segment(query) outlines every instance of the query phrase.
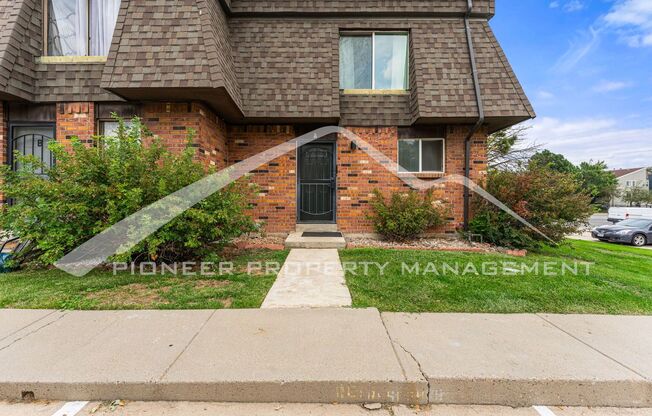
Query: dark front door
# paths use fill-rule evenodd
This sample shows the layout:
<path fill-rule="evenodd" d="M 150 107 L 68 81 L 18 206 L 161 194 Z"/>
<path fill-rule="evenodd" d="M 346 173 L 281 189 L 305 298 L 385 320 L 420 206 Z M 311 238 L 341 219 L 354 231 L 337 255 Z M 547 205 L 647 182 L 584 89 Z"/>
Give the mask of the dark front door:
<path fill-rule="evenodd" d="M 43 167 L 39 167 L 35 173 L 45 175 L 44 169 L 52 168 L 55 162 L 54 157 L 48 147 L 48 143 L 54 139 L 54 126 L 45 124 L 23 125 L 18 124 L 11 127 L 11 138 L 9 146 L 9 163 L 15 171 L 20 170 L 21 166 L 20 162 L 15 156 L 16 153 L 25 156 L 33 156 L 43 164 Z"/>
<path fill-rule="evenodd" d="M 334 155 L 334 143 L 312 143 L 302 146 L 299 151 L 298 169 L 299 173 L 298 184 L 299 189 L 298 204 L 300 222 L 315 222 L 330 223 L 335 222 L 335 200 L 336 178 Z"/>

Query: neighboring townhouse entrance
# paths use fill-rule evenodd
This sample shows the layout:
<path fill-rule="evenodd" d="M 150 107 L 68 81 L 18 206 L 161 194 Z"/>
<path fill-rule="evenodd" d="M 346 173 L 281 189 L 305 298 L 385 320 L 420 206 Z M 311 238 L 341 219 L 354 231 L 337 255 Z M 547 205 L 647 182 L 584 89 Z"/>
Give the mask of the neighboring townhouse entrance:
<path fill-rule="evenodd" d="M 55 128 L 53 124 L 45 123 L 21 123 L 10 125 L 10 138 L 8 152 L 8 161 L 14 171 L 20 169 L 20 163 L 15 156 L 15 153 L 27 156 L 33 156 L 42 162 L 46 169 L 53 166 L 55 162 L 54 157 L 48 148 L 49 141 L 54 140 L 55 132 Z M 44 174 L 43 169 L 38 169 L 35 173 Z"/>
<path fill-rule="evenodd" d="M 307 144 L 299 148 L 298 157 L 298 218 L 300 223 L 335 223 L 336 198 L 335 194 L 336 188 L 335 142 L 323 143 L 319 142 Z"/>

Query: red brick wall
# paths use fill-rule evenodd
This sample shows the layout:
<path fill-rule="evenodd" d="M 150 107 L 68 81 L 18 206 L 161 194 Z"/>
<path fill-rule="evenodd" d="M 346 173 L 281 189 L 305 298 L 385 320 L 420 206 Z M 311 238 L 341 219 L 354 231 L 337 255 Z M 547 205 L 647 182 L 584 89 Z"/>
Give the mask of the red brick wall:
<path fill-rule="evenodd" d="M 173 151 L 185 149 L 189 127 L 196 131 L 194 142 L 198 150 L 198 159 L 218 169 L 247 158 L 295 137 L 295 129 L 291 126 L 228 126 L 209 109 L 199 103 L 148 103 L 143 106 L 142 116 L 144 124 Z M 379 188 L 388 196 L 392 193 L 409 189 L 402 181 L 371 158 L 361 149 L 352 151 L 348 140 L 340 136 L 337 143 L 338 182 L 337 199 L 337 222 L 340 230 L 349 233 L 374 231 L 366 216 L 370 212 L 369 203 L 374 189 Z M 257 185 L 258 191 L 252 201 L 254 207 L 251 213 L 255 220 L 264 223 L 267 232 L 288 232 L 294 230 L 296 222 L 296 154 L 292 152 L 260 167 L 246 180 Z M 59 103 L 57 107 L 57 139 L 68 145 L 71 136 L 78 136 L 83 142 L 90 143 L 96 129 L 93 103 Z M 452 233 L 463 223 L 463 186 L 455 184 L 443 184 L 435 186 L 435 196 L 450 207 L 450 222 L 446 226 L 434 231 Z M 446 141 L 446 174 L 464 175 L 464 138 L 468 131 L 468 125 L 447 128 Z M 398 127 L 378 128 L 351 128 L 351 130 L 393 160 L 397 160 L 398 144 Z M 486 134 L 478 133 L 472 142 L 471 178 L 481 183 L 486 173 Z M 6 151 L 6 124 L 0 123 L 0 159 L 4 162 Z M 0 121 L 4 117 L 0 107 Z"/>
<path fill-rule="evenodd" d="M 155 135 L 159 137 L 166 146 L 174 151 L 180 151 L 185 148 L 189 129 L 195 130 L 194 142 L 198 150 L 197 158 L 207 164 L 219 169 L 225 167 L 227 162 L 226 129 L 226 124 L 211 111 L 201 104 L 195 103 L 148 103 L 143 106 L 143 122 L 151 131 Z M 97 125 L 94 114 L 94 103 L 58 103 L 57 108 L 57 140 L 69 146 L 71 137 L 76 136 L 84 143 L 91 144 L 93 136 L 97 134 Z"/>
<path fill-rule="evenodd" d="M 338 226 L 342 232 L 372 232 L 372 225 L 367 216 L 371 210 L 369 203 L 374 189 L 380 189 L 387 198 L 391 193 L 409 190 L 408 186 L 397 177 L 370 157 L 361 148 L 352 152 L 348 139 L 338 138 Z M 434 196 L 446 204 L 450 212 L 449 223 L 445 226 L 432 231 L 439 233 L 452 233 L 463 224 L 463 185 L 447 183 L 434 185 Z M 398 129 L 394 127 L 386 128 L 349 128 L 353 132 L 394 161 L 398 161 Z M 454 174 L 464 175 L 464 139 L 469 127 L 461 126 L 448 129 L 446 137 L 445 168 L 447 175 Z M 479 132 L 472 143 L 471 159 L 472 163 L 471 180 L 480 180 L 486 172 L 486 136 Z M 436 180 L 437 178 L 421 177 L 426 180 Z"/>
<path fill-rule="evenodd" d="M 264 223 L 266 232 L 286 232 L 294 230 L 296 222 L 296 151 L 278 158 L 258 168 L 247 180 L 257 185 L 258 193 L 252 202 L 254 207 L 251 213 L 256 221 Z M 294 130 L 291 126 L 233 126 L 229 127 L 228 142 L 229 163 L 232 164 L 257 154 L 278 144 L 283 143 L 295 137 Z"/>
<path fill-rule="evenodd" d="M 77 102 L 73 103 L 61 103 L 57 104 L 56 119 L 56 137 L 58 142 L 63 143 L 65 147 L 69 149 L 71 144 L 71 137 L 76 136 L 84 143 L 89 144 L 93 143 L 92 137 L 96 134 L 95 129 L 94 104 L 86 102 Z"/>
<path fill-rule="evenodd" d="M 193 129 L 195 133 L 194 142 L 198 150 L 198 159 L 219 169 L 225 167 L 228 159 L 226 141 L 226 124 L 215 116 L 214 113 L 201 104 L 195 103 L 148 103 L 143 106 L 143 122 L 155 136 L 159 136 L 163 144 L 173 151 L 181 151 L 186 147 L 189 129 Z"/>
<path fill-rule="evenodd" d="M 379 188 L 388 196 L 393 192 L 409 189 L 400 179 L 376 162 L 361 149 L 351 151 L 349 141 L 341 136 L 337 143 L 338 184 L 337 197 L 337 221 L 340 231 L 352 233 L 365 233 L 373 231 L 371 223 L 366 217 L 370 211 L 369 203 L 374 189 Z M 254 199 L 255 207 L 252 214 L 256 220 L 265 222 L 267 232 L 288 232 L 294 230 L 296 222 L 296 154 L 288 154 L 260 168 L 248 179 L 259 186 L 259 193 Z M 235 163 L 294 137 L 293 130 L 290 126 L 233 126 L 229 128 L 228 140 L 229 164 Z M 450 221 L 446 226 L 433 231 L 440 233 L 452 233 L 463 224 L 463 186 L 455 184 L 443 184 L 435 186 L 435 197 L 446 203 L 450 210 Z M 392 160 L 397 160 L 398 129 L 394 127 L 382 128 L 351 128 L 351 130 Z M 446 140 L 446 173 L 464 175 L 464 139 L 469 127 L 461 126 L 448 129 Z M 479 132 L 472 143 L 472 156 L 471 179 L 480 181 L 486 172 L 486 136 Z"/>

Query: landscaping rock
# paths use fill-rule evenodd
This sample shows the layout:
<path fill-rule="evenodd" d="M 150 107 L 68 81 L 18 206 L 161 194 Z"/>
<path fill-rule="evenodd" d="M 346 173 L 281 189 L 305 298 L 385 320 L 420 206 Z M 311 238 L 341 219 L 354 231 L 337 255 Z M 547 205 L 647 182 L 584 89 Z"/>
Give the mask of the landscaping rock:
<path fill-rule="evenodd" d="M 401 250 L 430 250 L 460 252 L 473 252 L 484 253 L 499 252 L 498 248 L 489 244 L 470 242 L 465 240 L 459 239 L 431 238 L 423 238 L 411 241 L 401 242 L 394 242 L 362 237 L 347 237 L 348 248 L 377 248 Z"/>

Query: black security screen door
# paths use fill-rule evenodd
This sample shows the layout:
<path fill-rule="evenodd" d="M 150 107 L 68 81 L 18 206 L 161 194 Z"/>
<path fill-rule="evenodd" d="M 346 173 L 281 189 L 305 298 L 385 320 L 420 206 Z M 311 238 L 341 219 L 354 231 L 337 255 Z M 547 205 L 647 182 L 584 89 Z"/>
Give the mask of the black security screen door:
<path fill-rule="evenodd" d="M 313 143 L 302 146 L 299 150 L 299 194 L 298 201 L 300 222 L 322 222 L 326 223 L 335 221 L 335 196 L 336 180 L 334 156 L 334 143 Z"/>
<path fill-rule="evenodd" d="M 36 170 L 36 174 L 45 175 L 44 169 L 50 169 L 55 163 L 54 156 L 50 151 L 47 144 L 54 139 L 54 126 L 50 125 L 16 125 L 11 127 L 11 138 L 9 148 L 9 163 L 14 171 L 21 170 L 21 163 L 15 156 L 16 153 L 26 156 L 33 156 L 38 160 L 43 163 L 43 167 Z"/>

